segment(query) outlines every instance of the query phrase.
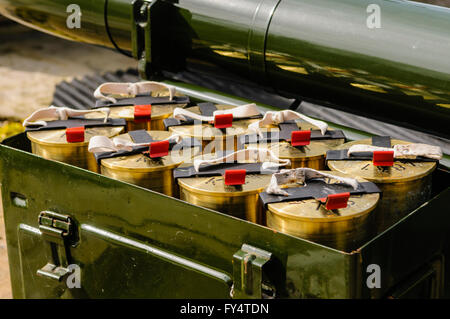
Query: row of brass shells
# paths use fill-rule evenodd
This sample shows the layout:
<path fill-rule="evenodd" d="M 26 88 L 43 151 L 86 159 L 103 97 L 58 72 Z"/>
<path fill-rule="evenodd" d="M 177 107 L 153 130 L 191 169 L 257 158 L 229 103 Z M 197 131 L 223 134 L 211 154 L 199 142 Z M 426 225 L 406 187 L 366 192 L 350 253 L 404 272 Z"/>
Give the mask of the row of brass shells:
<path fill-rule="evenodd" d="M 373 227 L 368 227 L 368 215 L 375 207 L 378 198 L 374 194 L 351 198 L 348 212 L 334 212 L 338 215 L 331 215 L 313 200 L 289 203 L 270 204 L 266 213 L 260 206 L 258 199 L 259 193 L 264 190 L 270 180 L 269 175 L 248 175 L 245 184 L 239 187 L 225 186 L 221 176 L 205 178 L 187 178 L 179 180 L 179 191 L 173 180 L 172 170 L 183 163 L 189 163 L 192 156 L 175 161 L 162 159 L 152 160 L 141 154 L 119 158 L 104 159 L 100 171 L 92 155 L 86 151 L 88 142 L 66 144 L 64 130 L 28 133 L 34 153 L 49 159 L 57 160 L 92 170 L 117 179 L 142 186 L 202 206 L 254 222 L 267 225 L 272 228 L 289 234 L 318 242 L 339 249 L 348 249 L 366 237 L 366 230 Z M 375 182 L 383 190 L 383 198 L 375 211 L 375 220 L 370 224 L 377 225 L 373 231 L 380 232 L 428 199 L 431 186 L 431 172 L 436 168 L 436 163 L 395 163 L 394 167 L 387 169 L 375 167 L 368 161 L 334 161 L 327 164 L 338 174 L 345 174 Z M 323 141 L 312 141 L 310 145 L 299 149 L 293 147 L 287 142 L 248 145 L 244 147 L 267 147 L 283 158 L 289 158 L 292 162 L 292 168 L 301 167 L 309 167 L 321 170 L 325 168 L 325 154 L 327 150 L 335 148 L 346 148 L 356 143 L 370 144 L 370 140 L 359 141 L 343 144 L 344 140 L 327 140 Z M 255 120 L 235 121 L 232 127 L 224 132 L 213 127 L 209 124 L 201 124 L 201 130 L 194 126 L 181 126 L 170 128 L 170 132 L 192 137 L 200 137 L 203 147 L 215 140 L 216 149 L 225 149 L 230 139 L 237 145 L 237 137 L 246 133 L 246 127 Z M 122 128 L 95 128 L 86 130 L 87 142 L 91 136 L 100 135 L 111 137 L 122 132 Z M 171 136 L 169 132 L 150 132 L 154 139 L 163 139 Z M 152 120 L 159 121 L 170 116 L 170 111 L 159 118 L 152 116 Z M 301 123 L 302 129 L 316 128 L 306 123 Z M 341 218 L 351 211 L 352 218 Z M 218 109 L 226 109 L 232 106 L 218 106 Z M 201 150 L 195 150 L 191 155 L 198 155 Z M 394 140 L 393 144 L 408 142 Z M 300 211 L 304 218 L 294 215 Z M 277 127 L 266 127 L 271 130 L 277 130 Z M 116 115 L 124 115 L 124 109 Z M 408 200 L 404 200 L 404 194 L 408 194 Z M 149 126 L 149 122 L 138 125 Z M 200 112 L 193 107 L 189 110 Z M 306 217 L 309 213 L 316 217 Z M 316 216 L 325 216 L 323 220 Z M 126 133 L 122 137 L 130 137 Z"/>

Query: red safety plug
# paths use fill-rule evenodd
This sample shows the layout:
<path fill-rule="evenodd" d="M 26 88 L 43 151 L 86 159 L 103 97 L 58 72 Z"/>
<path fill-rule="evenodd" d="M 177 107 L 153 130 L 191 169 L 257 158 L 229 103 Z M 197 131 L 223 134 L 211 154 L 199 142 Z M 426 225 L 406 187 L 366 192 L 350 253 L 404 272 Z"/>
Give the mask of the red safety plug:
<path fill-rule="evenodd" d="M 66 128 L 66 139 L 68 143 L 84 142 L 85 136 L 84 138 L 85 128 L 83 127 L 73 127 L 71 128 Z"/>
<path fill-rule="evenodd" d="M 167 156 L 169 153 L 169 144 L 170 144 L 168 140 L 163 140 L 165 141 L 151 142 L 149 148 L 149 156 L 152 158 L 159 158 L 165 156 Z"/>
<path fill-rule="evenodd" d="M 374 151 L 373 154 L 373 165 L 376 166 L 393 166 L 394 162 L 394 151 Z"/>
<path fill-rule="evenodd" d="M 241 185 L 245 184 L 246 173 L 246 169 L 237 169 L 235 170 L 225 170 L 224 178 L 225 180 L 225 185 Z"/>
<path fill-rule="evenodd" d="M 328 198 L 324 198 L 319 201 L 324 202 L 325 206 L 326 209 L 331 210 L 337 209 L 346 208 L 349 200 L 350 194 L 349 192 L 344 192 L 346 193 L 331 194 L 326 197 Z"/>
<path fill-rule="evenodd" d="M 214 127 L 219 129 L 231 127 L 232 125 L 233 118 L 233 114 L 229 113 L 231 114 L 219 114 L 214 116 Z"/>
<path fill-rule="evenodd" d="M 291 134 L 291 145 L 294 146 L 303 146 L 308 145 L 310 144 L 311 136 L 311 131 L 309 130 L 303 130 L 301 131 L 293 131 Z"/>
<path fill-rule="evenodd" d="M 151 120 L 151 110 L 152 106 L 150 105 L 135 105 L 134 110 L 134 120 L 136 123 L 147 122 Z"/>

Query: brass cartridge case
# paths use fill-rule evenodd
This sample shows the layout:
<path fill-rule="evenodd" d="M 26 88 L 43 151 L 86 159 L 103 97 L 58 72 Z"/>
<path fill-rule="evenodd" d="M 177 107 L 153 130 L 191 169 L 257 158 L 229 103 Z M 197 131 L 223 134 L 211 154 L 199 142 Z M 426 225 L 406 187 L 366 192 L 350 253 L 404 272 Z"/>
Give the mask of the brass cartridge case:
<path fill-rule="evenodd" d="M 322 170 L 326 168 L 325 161 L 327 151 L 336 147 L 344 143 L 346 139 L 328 139 L 326 140 L 311 140 L 309 145 L 298 147 L 292 146 L 290 142 L 286 141 L 254 143 L 245 144 L 245 148 L 253 147 L 262 148 L 267 148 L 273 152 L 277 156 L 282 159 L 288 159 L 291 161 L 291 165 L 285 168 L 293 168 L 306 167 L 318 170 Z M 301 130 L 317 130 L 317 127 L 309 123 L 302 121 L 295 121 Z M 263 132 L 275 132 L 280 130 L 277 125 L 269 125 L 262 129 Z"/>
<path fill-rule="evenodd" d="M 191 125 L 182 125 L 169 127 L 169 131 L 183 136 L 196 138 L 202 142 L 202 149 L 205 154 L 224 150 L 237 151 L 237 138 L 242 135 L 246 134 L 248 130 L 248 125 L 260 119 L 235 119 L 232 126 L 223 130 L 215 128 L 213 124 L 206 123 Z M 223 110 L 235 108 L 237 106 L 227 105 L 216 105 L 217 110 Z M 186 108 L 193 113 L 201 114 L 200 110 L 198 106 Z"/>
<path fill-rule="evenodd" d="M 344 173 L 356 177 L 361 177 L 376 184 L 382 192 L 382 197 L 378 206 L 374 213 L 375 219 L 373 232 L 379 233 L 385 230 L 418 207 L 429 199 L 431 194 L 431 181 L 432 173 L 437 167 L 436 162 L 407 161 L 395 160 L 393 166 L 389 167 L 374 166 L 371 160 L 339 160 L 327 162 L 328 167 L 333 171 Z M 366 140 L 354 141 L 341 145 L 336 149 L 347 149 L 353 145 L 360 144 L 366 144 L 371 145 L 371 139 L 364 139 Z M 410 142 L 392 139 L 391 142 L 392 146 L 399 144 L 410 144 Z"/>
<path fill-rule="evenodd" d="M 152 105 L 151 112 L 151 117 L 150 121 L 136 122 L 134 118 L 134 105 L 116 106 L 109 106 L 110 110 L 110 118 L 121 118 L 125 119 L 127 124 L 126 128 L 126 132 L 136 130 L 158 130 L 162 131 L 165 130 L 163 120 L 173 115 L 173 110 L 178 107 L 184 107 L 188 104 L 158 104 Z M 169 92 L 165 90 L 151 92 L 151 96 L 158 97 L 168 96 Z M 84 116 L 87 118 L 97 118 L 102 116 L 102 113 L 93 112 Z M 120 98 L 128 97 L 131 98 L 134 96 L 114 95 L 120 102 Z M 176 96 L 184 96 L 180 93 L 175 93 Z"/>
<path fill-rule="evenodd" d="M 175 186 L 173 175 L 173 169 L 177 167 L 184 162 L 189 163 L 194 156 L 200 153 L 200 147 L 194 147 L 185 149 L 174 149 L 170 151 L 168 155 L 160 158 L 153 159 L 143 154 L 126 155 L 119 157 L 106 158 L 101 160 L 100 170 L 103 175 L 165 194 L 169 196 L 178 197 L 178 190 Z M 166 139 L 172 135 L 169 131 L 148 131 L 148 134 L 155 140 L 161 140 Z M 131 136 L 127 133 L 118 137 L 132 141 Z"/>
<path fill-rule="evenodd" d="M 282 232 L 340 250 L 349 252 L 359 247 L 370 237 L 370 225 L 373 220 L 371 215 L 379 200 L 380 196 L 377 192 L 372 194 L 351 195 L 348 201 L 348 207 L 334 210 L 328 210 L 315 199 L 310 199 L 298 201 L 271 203 L 267 205 L 266 214 L 266 222 L 267 226 Z M 332 173 L 339 176 L 350 177 L 347 175 L 336 172 Z M 357 177 L 357 181 L 364 182 L 367 181 Z M 290 187 L 303 187 L 298 185 L 287 185 Z M 334 183 L 333 178 L 328 183 Z"/>
<path fill-rule="evenodd" d="M 96 127 L 94 128 L 85 128 L 85 138 L 84 142 L 69 143 L 66 139 L 66 133 L 64 129 L 54 130 L 47 130 L 27 132 L 27 136 L 31 143 L 33 153 L 47 159 L 59 161 L 93 171 L 98 173 L 99 169 L 93 153 L 88 152 L 89 139 L 94 136 L 101 135 L 109 137 L 113 137 L 121 133 L 124 129 L 124 127 Z"/>
<path fill-rule="evenodd" d="M 268 185 L 272 175 L 270 174 L 247 174 L 245 184 L 234 186 L 225 185 L 223 176 L 196 177 L 182 178 L 178 179 L 180 198 L 185 201 L 196 205 L 212 209 L 222 213 L 250 221 L 256 223 L 263 224 L 262 211 L 262 207 L 259 201 L 259 193 L 263 191 Z M 207 154 L 197 158 L 209 159 L 213 158 L 213 154 Z"/>

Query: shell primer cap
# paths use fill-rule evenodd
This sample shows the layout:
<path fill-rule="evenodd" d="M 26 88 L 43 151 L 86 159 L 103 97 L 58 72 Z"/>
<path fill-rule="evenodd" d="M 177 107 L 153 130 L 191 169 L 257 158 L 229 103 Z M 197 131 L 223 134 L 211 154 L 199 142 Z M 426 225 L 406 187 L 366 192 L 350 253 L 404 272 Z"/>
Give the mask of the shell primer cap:
<path fill-rule="evenodd" d="M 394 151 L 374 151 L 373 154 L 373 165 L 376 166 L 381 166 L 386 167 L 393 166 L 394 164 Z"/>
<path fill-rule="evenodd" d="M 225 170 L 224 175 L 224 179 L 225 185 L 241 185 L 245 184 L 246 174 L 246 170 L 244 169 L 233 169 L 235 170 L 228 169 L 230 170 Z"/>
<path fill-rule="evenodd" d="M 329 194 L 326 198 L 322 198 L 318 201 L 326 206 L 324 207 L 328 210 L 332 210 L 346 208 L 348 204 L 348 201 L 350 197 L 350 192 L 343 192 L 345 193 Z"/>
<path fill-rule="evenodd" d="M 311 138 L 311 130 L 302 130 L 298 131 L 292 131 L 291 136 L 291 145 L 295 147 L 296 146 L 305 146 L 310 144 Z"/>
<path fill-rule="evenodd" d="M 66 140 L 69 144 L 70 143 L 84 142 L 85 138 L 85 130 L 84 126 L 79 126 L 81 127 L 75 127 L 67 128 L 65 133 L 66 135 Z"/>
<path fill-rule="evenodd" d="M 217 128 L 221 129 L 231 127 L 233 124 L 233 114 L 231 113 L 227 114 L 218 114 L 214 116 L 214 127 Z"/>
<path fill-rule="evenodd" d="M 149 156 L 152 158 L 158 158 L 169 155 L 169 147 L 170 145 L 169 140 L 162 140 L 164 141 L 159 141 L 150 143 L 149 150 Z"/>
<path fill-rule="evenodd" d="M 150 104 L 146 105 L 135 105 L 134 108 L 134 122 L 139 123 L 147 122 L 151 120 L 151 115 L 152 105 Z"/>

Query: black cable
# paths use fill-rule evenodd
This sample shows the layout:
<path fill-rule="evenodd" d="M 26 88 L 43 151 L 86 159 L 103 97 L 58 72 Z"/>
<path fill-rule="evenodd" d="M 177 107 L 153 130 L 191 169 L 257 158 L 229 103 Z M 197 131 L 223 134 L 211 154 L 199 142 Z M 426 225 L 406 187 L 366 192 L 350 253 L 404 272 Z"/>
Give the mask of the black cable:
<path fill-rule="evenodd" d="M 110 41 L 113 45 L 118 51 L 126 56 L 130 57 L 134 57 L 128 52 L 123 50 L 117 45 L 113 39 L 109 29 L 108 20 L 108 0 L 105 0 L 104 11 L 104 22 L 107 34 Z"/>

